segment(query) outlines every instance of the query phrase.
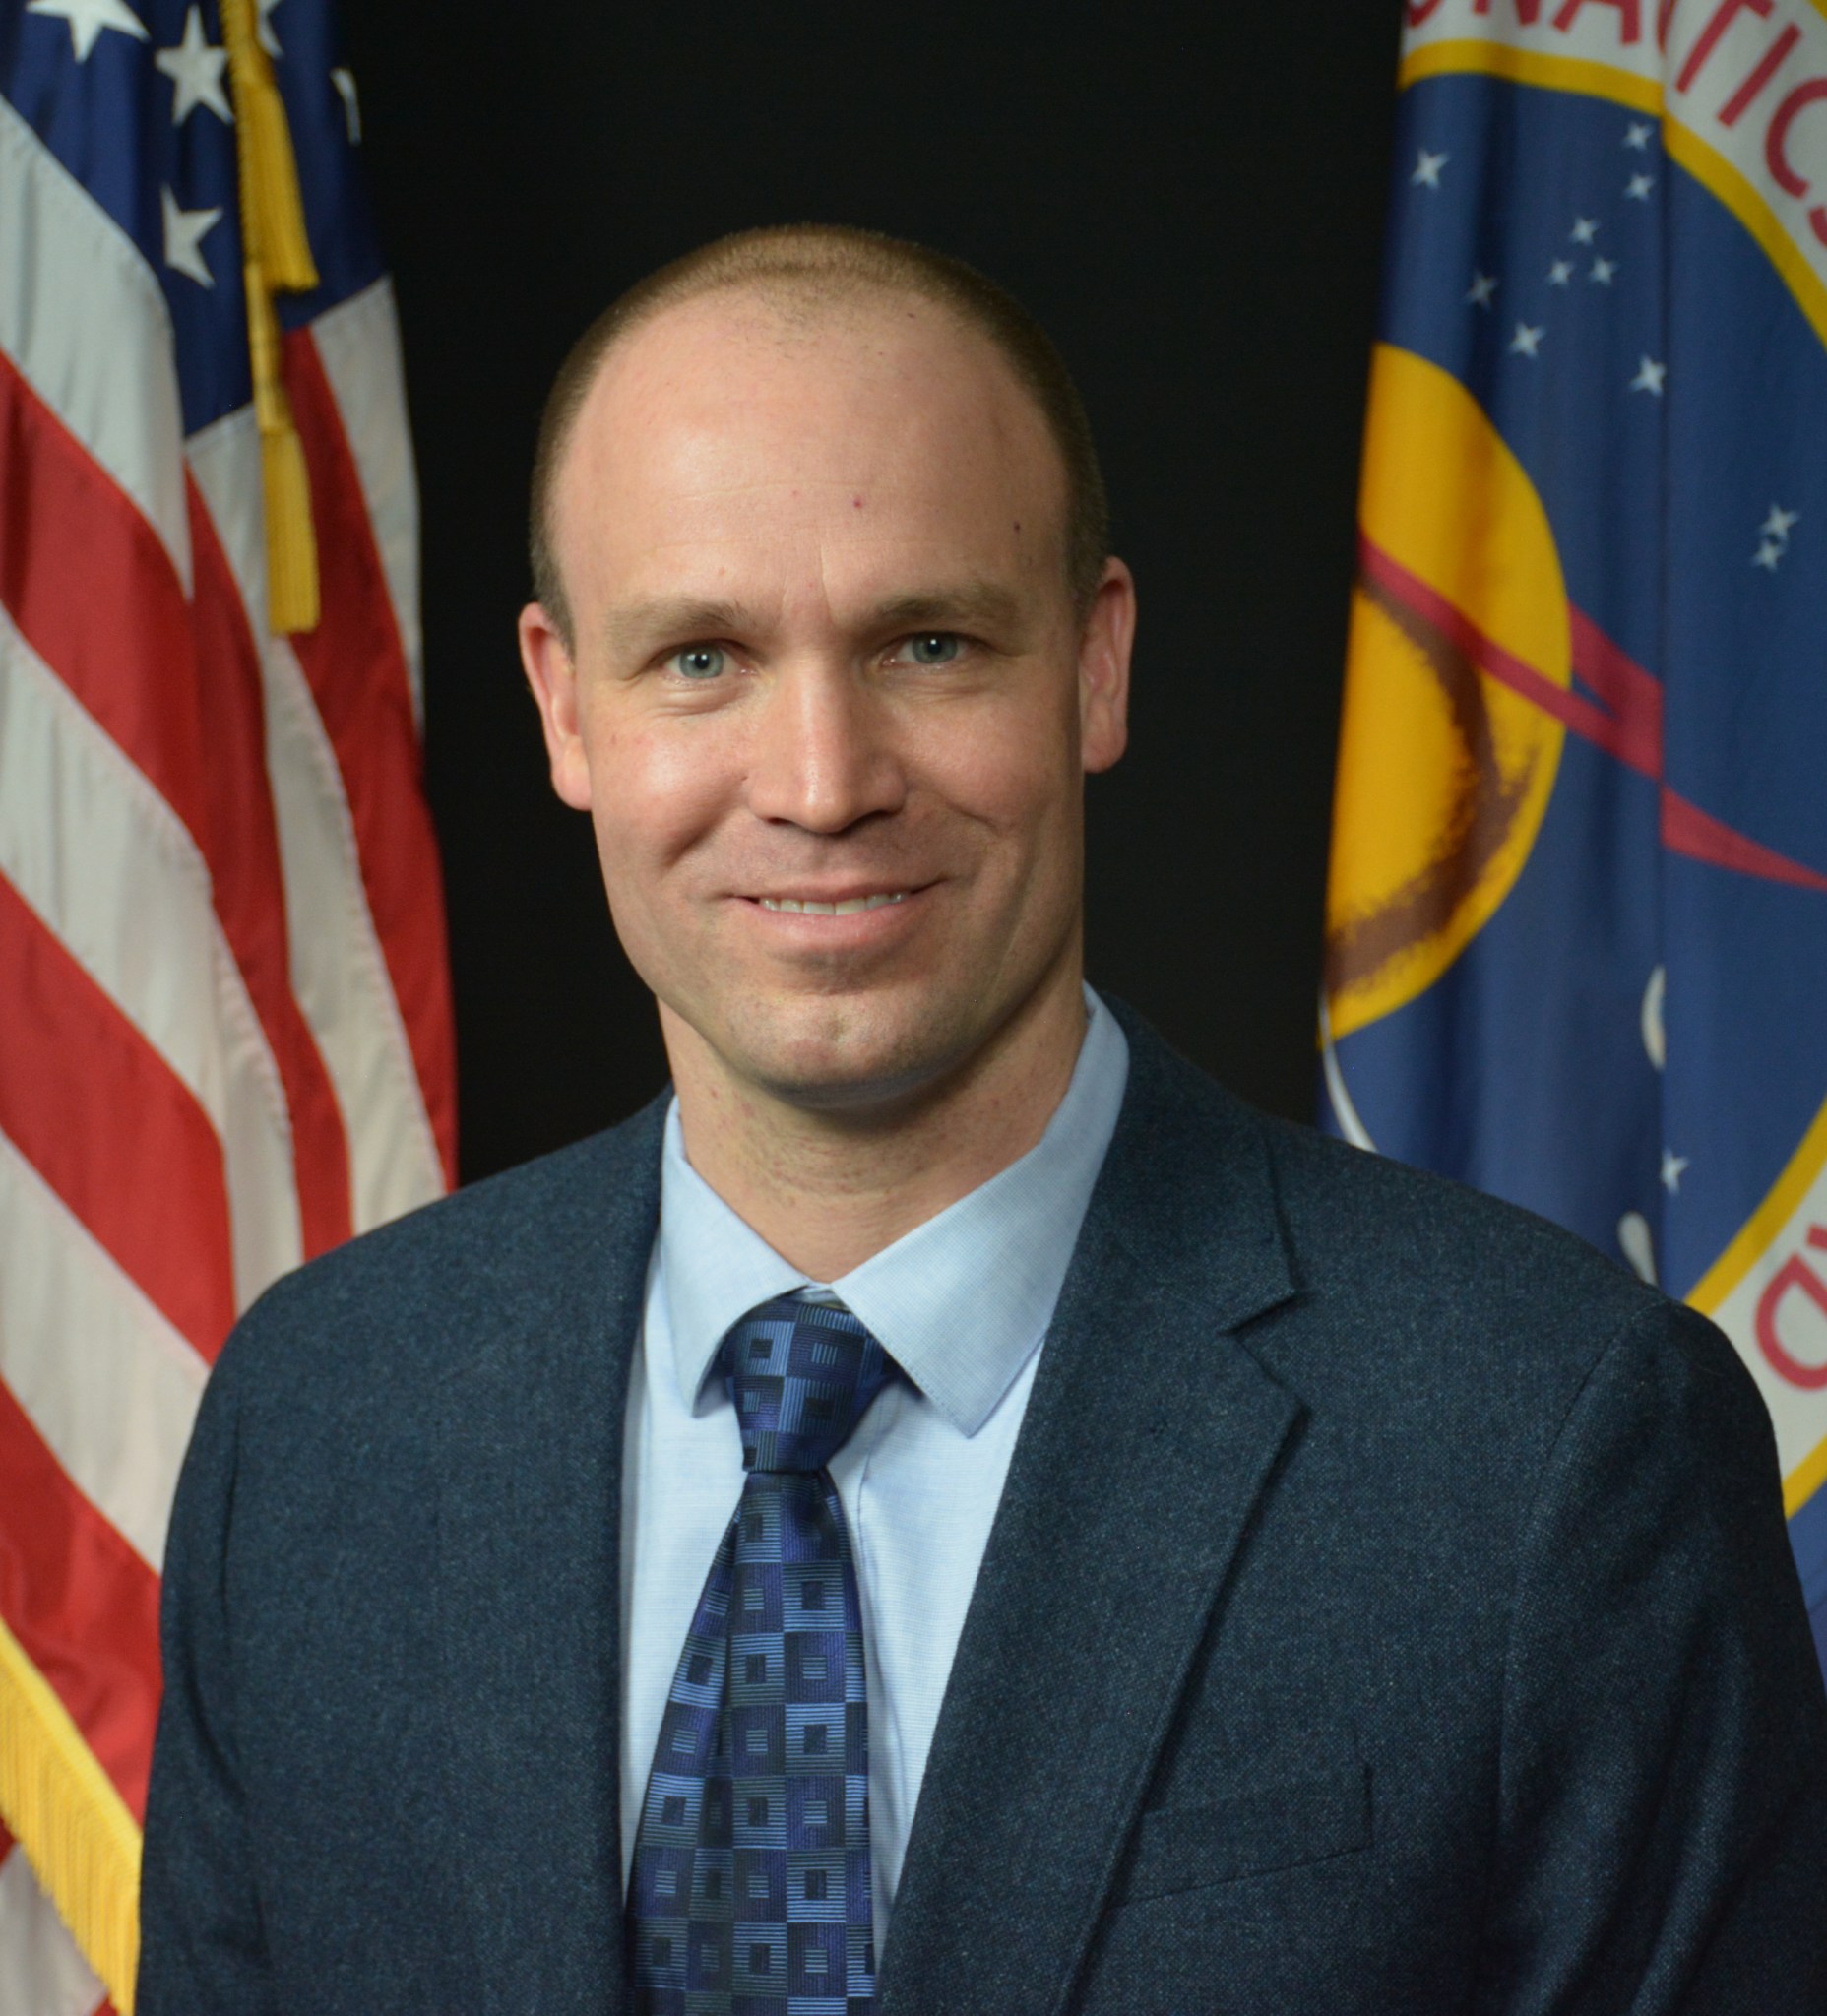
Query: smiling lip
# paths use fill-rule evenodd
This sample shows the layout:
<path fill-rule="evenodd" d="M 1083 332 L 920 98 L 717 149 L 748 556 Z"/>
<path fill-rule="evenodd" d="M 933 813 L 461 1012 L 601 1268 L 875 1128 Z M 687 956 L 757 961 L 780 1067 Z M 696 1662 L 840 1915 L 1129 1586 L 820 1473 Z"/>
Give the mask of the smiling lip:
<path fill-rule="evenodd" d="M 781 914 L 828 915 L 849 915 L 898 905 L 905 902 L 914 891 L 899 889 L 828 899 L 785 895 L 752 899 L 765 911 Z"/>

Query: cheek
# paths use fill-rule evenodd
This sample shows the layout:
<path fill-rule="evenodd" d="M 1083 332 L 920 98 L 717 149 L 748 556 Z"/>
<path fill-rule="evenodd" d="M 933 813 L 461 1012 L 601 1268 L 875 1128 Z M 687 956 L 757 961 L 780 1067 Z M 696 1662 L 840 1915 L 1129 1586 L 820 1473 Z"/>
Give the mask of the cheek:
<path fill-rule="evenodd" d="M 1075 817 L 1083 787 L 1077 753 L 1077 721 L 1073 709 L 1025 706 L 984 709 L 963 734 L 949 735 L 929 753 L 927 772 L 949 802 L 1012 841 L 1052 834 Z"/>
<path fill-rule="evenodd" d="M 710 737 L 692 734 L 693 724 L 673 724 L 659 727 L 625 721 L 595 723 L 588 740 L 593 821 L 605 877 L 614 891 L 635 895 L 641 884 L 669 866 L 690 850 L 718 821 L 727 796 Z"/>

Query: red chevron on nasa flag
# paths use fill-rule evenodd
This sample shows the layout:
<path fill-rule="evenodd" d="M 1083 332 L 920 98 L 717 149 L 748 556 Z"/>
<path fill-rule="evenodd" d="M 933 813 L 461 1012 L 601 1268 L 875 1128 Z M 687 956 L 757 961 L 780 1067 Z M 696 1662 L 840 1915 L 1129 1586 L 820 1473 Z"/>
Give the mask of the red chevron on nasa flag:
<path fill-rule="evenodd" d="M 275 1277 L 330 1244 L 442 1192 L 454 1174 L 453 1048 L 438 864 L 420 780 L 415 499 L 391 294 L 358 178 L 359 105 L 324 0 L 23 0 L 0 11 L 0 2006 L 32 2016 L 73 2016 L 131 1999 L 139 1833 L 158 1693 L 158 1584 L 170 1496 L 202 1385 L 233 1316 Z M 275 160 L 304 227 L 275 326 L 262 273 L 281 274 Z M 271 365 L 249 361 L 264 327 Z"/>
<path fill-rule="evenodd" d="M 1827 1662 L 1827 0 L 1408 0 L 1385 291 L 1372 381 L 1328 906 L 1322 1039 L 1326 1118 L 1346 1138 L 1453 1174 L 1559 1220 L 1725 1325 L 1771 1408 L 1803 1588 Z"/>

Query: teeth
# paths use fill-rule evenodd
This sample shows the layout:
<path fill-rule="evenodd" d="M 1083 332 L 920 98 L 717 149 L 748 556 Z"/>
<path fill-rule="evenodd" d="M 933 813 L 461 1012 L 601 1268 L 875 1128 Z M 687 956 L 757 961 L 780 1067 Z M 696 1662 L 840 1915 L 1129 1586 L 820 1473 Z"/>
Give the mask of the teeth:
<path fill-rule="evenodd" d="M 834 903 L 789 899 L 760 899 L 763 908 L 772 912 L 828 915 L 846 915 L 902 902 L 908 892 L 902 891 L 844 900 Z"/>

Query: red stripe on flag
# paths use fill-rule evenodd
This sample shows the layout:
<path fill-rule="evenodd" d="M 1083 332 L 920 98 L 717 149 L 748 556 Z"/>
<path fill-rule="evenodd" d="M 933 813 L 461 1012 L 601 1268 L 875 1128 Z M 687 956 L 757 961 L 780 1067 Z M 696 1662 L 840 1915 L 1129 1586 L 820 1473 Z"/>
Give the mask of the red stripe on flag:
<path fill-rule="evenodd" d="M 1436 628 L 1482 672 L 1627 766 L 1655 777 L 1660 773 L 1660 748 L 1648 747 L 1640 723 L 1615 719 L 1579 694 L 1561 686 L 1491 638 L 1446 597 L 1360 534 L 1359 563 L 1364 576 Z M 1613 691 L 1627 690 L 1613 680 Z"/>
<path fill-rule="evenodd" d="M 195 660 L 211 727 L 211 760 L 206 769 L 210 830 L 224 843 L 214 850 L 215 905 L 262 1023 L 283 1082 L 291 1126 L 304 1253 L 307 1259 L 350 1236 L 352 1227 L 348 1148 L 345 1125 L 321 1052 L 291 990 L 285 904 L 277 825 L 265 757 L 265 705 L 259 658 L 240 594 L 200 491 L 187 477 L 193 555 Z"/>
<path fill-rule="evenodd" d="M 171 561 L 147 520 L 0 353 L 0 597 L 26 639 L 135 762 L 203 847 L 209 832 L 207 789 L 187 603 Z"/>
<path fill-rule="evenodd" d="M 229 1214 L 221 1143 L 208 1115 L 163 1060 L 4 877 L 0 877 L 0 969 L 8 977 L 8 1026 L 0 1049 L 0 1128 L 161 1313 L 210 1360 L 218 1354 L 235 1315 Z"/>
<path fill-rule="evenodd" d="M 1666 786 L 1661 798 L 1661 838 L 1670 850 L 1705 863 L 1783 884 L 1827 893 L 1827 876 L 1793 860 L 1726 825 Z"/>
<path fill-rule="evenodd" d="M 290 1109 L 307 1252 L 346 1237 L 351 1222 L 346 1143 L 324 1064 L 290 991 L 285 946 L 285 905 L 265 753 L 260 674 L 231 575 L 193 486 L 190 503 L 197 602 L 193 612 L 165 551 L 147 521 L 11 365 L 0 355 L 0 598 L 31 645 L 166 801 L 203 853 L 221 924 L 276 1060 Z"/>
<path fill-rule="evenodd" d="M 1441 594 L 1360 534 L 1359 556 L 1363 576 L 1436 627 L 1482 671 L 1634 771 L 1660 781 L 1663 761 L 1663 697 L 1660 682 L 1631 660 L 1584 613 L 1568 604 L 1574 668 L 1603 698 L 1610 714 L 1555 683 L 1494 642 Z M 1739 833 L 1665 785 L 1661 794 L 1660 839 L 1672 852 L 1749 876 L 1827 893 L 1827 877 Z"/>
<path fill-rule="evenodd" d="M 158 1650 L 158 1583 L 155 1574 L 74 1484 L 6 1385 L 0 1381 L 0 1474 L 8 1480 L 7 1512 L 0 1516 L 0 1616 L 62 1703 L 136 1818 L 142 1820 L 161 1683 Z"/>
<path fill-rule="evenodd" d="M 1661 682 L 1634 662 L 1585 613 L 1569 602 L 1568 611 L 1573 670 L 1586 682 L 1618 724 L 1620 760 L 1645 776 L 1660 777 L 1663 763 L 1663 690 Z"/>
<path fill-rule="evenodd" d="M 293 644 L 337 756 L 354 827 L 368 904 L 403 1019 L 448 1184 L 456 1182 L 455 1055 L 439 858 L 421 785 L 422 758 L 411 704 L 407 662 L 373 531 L 336 400 L 308 329 L 284 337 L 285 380 L 309 472 L 319 563 L 322 617 L 316 631 L 294 637 Z"/>

